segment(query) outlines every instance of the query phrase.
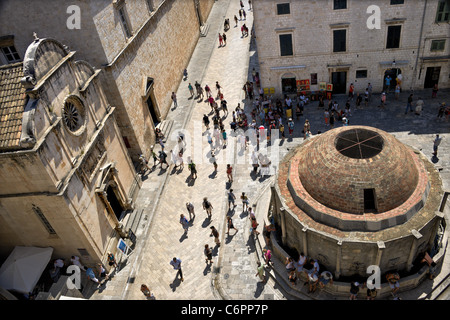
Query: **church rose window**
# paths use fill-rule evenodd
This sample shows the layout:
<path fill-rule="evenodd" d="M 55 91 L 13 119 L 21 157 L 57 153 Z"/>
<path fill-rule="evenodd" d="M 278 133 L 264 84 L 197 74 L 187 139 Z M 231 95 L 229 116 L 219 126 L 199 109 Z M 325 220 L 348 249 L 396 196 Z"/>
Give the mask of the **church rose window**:
<path fill-rule="evenodd" d="M 81 102 L 78 98 L 73 97 L 69 97 L 66 101 L 63 108 L 62 112 L 62 116 L 65 125 L 68 130 L 72 133 L 76 134 L 81 132 L 84 125 L 84 108 Z"/>

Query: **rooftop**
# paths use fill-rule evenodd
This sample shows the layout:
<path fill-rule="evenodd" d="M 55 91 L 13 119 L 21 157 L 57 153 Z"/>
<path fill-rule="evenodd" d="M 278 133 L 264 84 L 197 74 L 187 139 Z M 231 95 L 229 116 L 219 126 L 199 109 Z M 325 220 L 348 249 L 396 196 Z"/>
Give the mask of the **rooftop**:
<path fill-rule="evenodd" d="M 23 112 L 25 107 L 26 99 L 25 89 L 20 81 L 23 76 L 23 62 L 16 63 L 4 66 L 0 66 L 0 151 L 12 151 L 20 148 L 20 140 L 22 129 L 22 120 Z"/>

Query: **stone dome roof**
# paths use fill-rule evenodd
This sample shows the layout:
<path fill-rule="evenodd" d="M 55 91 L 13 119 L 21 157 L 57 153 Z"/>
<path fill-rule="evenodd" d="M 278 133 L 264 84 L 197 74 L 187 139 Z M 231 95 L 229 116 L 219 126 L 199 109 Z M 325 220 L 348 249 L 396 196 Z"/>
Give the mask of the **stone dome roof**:
<path fill-rule="evenodd" d="M 406 202 L 413 193 L 418 183 L 419 172 L 411 150 L 390 134 L 375 128 L 364 126 L 349 126 L 334 129 L 315 137 L 313 143 L 307 143 L 298 151 L 299 158 L 298 173 L 301 183 L 308 194 L 318 202 L 327 207 L 342 212 L 354 214 L 363 214 L 369 212 L 377 214 L 391 210 Z"/>

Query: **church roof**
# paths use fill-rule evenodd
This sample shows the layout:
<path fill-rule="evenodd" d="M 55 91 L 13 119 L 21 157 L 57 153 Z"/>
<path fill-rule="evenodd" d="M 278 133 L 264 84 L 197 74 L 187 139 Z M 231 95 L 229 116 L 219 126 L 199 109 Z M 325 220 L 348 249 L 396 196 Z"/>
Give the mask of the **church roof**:
<path fill-rule="evenodd" d="M 21 83 L 21 79 L 23 76 L 23 62 L 12 64 L 4 66 L 0 66 L 0 151 L 11 151 L 20 148 L 20 140 L 22 129 L 22 120 L 23 112 L 25 107 L 26 99 L 25 89 Z"/>

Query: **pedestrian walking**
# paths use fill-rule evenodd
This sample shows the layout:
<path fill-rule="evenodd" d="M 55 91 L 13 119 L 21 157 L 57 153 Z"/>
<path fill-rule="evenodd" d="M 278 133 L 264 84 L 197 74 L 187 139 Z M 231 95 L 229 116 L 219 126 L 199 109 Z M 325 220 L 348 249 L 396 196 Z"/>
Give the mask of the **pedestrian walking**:
<path fill-rule="evenodd" d="M 209 130 L 209 127 L 210 121 L 207 115 L 205 113 L 203 116 L 203 122 L 207 130 Z"/>
<path fill-rule="evenodd" d="M 263 249 L 263 254 L 264 260 L 267 266 L 270 266 L 274 263 L 271 260 L 272 254 L 270 249 Z"/>
<path fill-rule="evenodd" d="M 212 210 L 213 208 L 212 204 L 208 201 L 207 197 L 205 197 L 202 204 L 203 208 L 206 212 L 209 220 L 212 216 Z"/>
<path fill-rule="evenodd" d="M 222 137 L 224 144 L 223 142 L 224 147 L 227 146 L 227 134 L 224 128 L 222 131 Z"/>
<path fill-rule="evenodd" d="M 217 229 L 213 226 L 210 227 L 211 231 L 211 232 L 210 236 L 214 236 L 214 240 L 217 246 L 220 246 L 219 231 L 218 233 Z"/>
<path fill-rule="evenodd" d="M 294 123 L 291 117 L 290 119 L 289 117 L 288 122 L 288 126 L 289 134 L 291 137 L 294 129 Z"/>
<path fill-rule="evenodd" d="M 193 87 L 191 83 L 189 83 L 188 86 L 189 91 L 191 95 L 191 99 L 194 95 L 194 91 Z"/>
<path fill-rule="evenodd" d="M 106 270 L 102 264 L 103 263 L 97 263 L 97 269 L 98 277 L 100 280 L 101 283 L 103 277 L 106 283 L 107 280 L 109 280 L 109 276 L 106 274 Z"/>
<path fill-rule="evenodd" d="M 245 192 L 242 192 L 241 197 L 240 197 L 242 201 L 243 207 L 243 211 L 244 213 L 247 209 L 248 211 L 249 205 L 249 200 L 247 196 L 246 194 L 245 196 Z"/>
<path fill-rule="evenodd" d="M 365 107 L 367 107 L 369 102 L 369 95 L 368 88 L 366 88 L 364 95 L 364 99 Z M 362 107 L 361 108 L 362 110 Z"/>
<path fill-rule="evenodd" d="M 438 89 L 438 85 L 437 83 L 433 86 L 432 93 L 432 98 L 436 98 L 437 96 Z"/>
<path fill-rule="evenodd" d="M 223 38 L 221 34 L 219 32 L 219 46 L 220 48 L 223 44 Z"/>
<path fill-rule="evenodd" d="M 114 254 L 113 254 L 110 252 L 108 252 L 107 258 L 109 267 L 110 266 L 114 266 L 117 270 L 118 266 L 118 265 L 115 258 Z"/>
<path fill-rule="evenodd" d="M 332 111 L 330 117 L 329 121 L 330 123 L 330 129 L 333 129 L 335 120 L 335 115 L 334 111 Z"/>
<path fill-rule="evenodd" d="M 186 202 L 186 208 L 189 214 L 190 220 L 193 220 L 195 218 L 195 214 L 194 205 L 190 202 Z"/>
<path fill-rule="evenodd" d="M 305 256 L 303 252 L 301 252 L 298 261 L 296 263 L 296 271 L 298 276 L 300 276 L 301 272 L 304 272 L 304 265 L 305 265 L 307 261 L 307 257 Z"/>
<path fill-rule="evenodd" d="M 175 151 L 171 150 L 170 151 L 172 163 L 174 164 L 175 170 L 178 166 L 177 164 L 178 160 L 178 157 Z"/>
<path fill-rule="evenodd" d="M 217 98 L 221 97 L 220 96 L 221 91 L 219 90 L 222 88 L 217 80 L 215 85 L 217 92 Z"/>
<path fill-rule="evenodd" d="M 399 99 L 400 91 L 400 86 L 398 83 L 395 88 L 395 100 L 398 100 Z"/>
<path fill-rule="evenodd" d="M 234 15 L 235 27 L 237 27 L 238 23 L 238 19 L 236 15 Z"/>
<path fill-rule="evenodd" d="M 255 216 L 254 216 L 249 220 L 251 220 L 251 224 L 252 234 L 258 236 L 260 234 L 257 230 L 257 228 L 259 224 L 258 224 Z"/>
<path fill-rule="evenodd" d="M 184 233 L 187 234 L 189 227 L 189 222 L 184 215 L 185 214 L 181 214 L 180 217 L 179 223 L 181 224 L 184 230 Z"/>
<path fill-rule="evenodd" d="M 263 284 L 267 282 L 266 281 L 264 265 L 260 264 L 262 263 L 258 261 L 257 264 L 257 272 L 255 276 L 258 276 Z"/>
<path fill-rule="evenodd" d="M 232 166 L 229 164 L 227 164 L 226 172 L 227 174 L 228 182 L 231 183 L 233 182 L 232 170 Z"/>
<path fill-rule="evenodd" d="M 440 106 L 439 106 L 437 118 L 440 119 L 442 119 L 445 113 L 445 102 L 442 102 Z"/>
<path fill-rule="evenodd" d="M 351 100 L 353 99 L 354 95 L 354 87 L 353 83 L 351 83 L 349 89 L 349 94 L 348 98 Z"/>
<path fill-rule="evenodd" d="M 97 285 L 99 284 L 99 280 L 97 279 L 93 270 L 91 269 L 93 268 L 88 268 L 84 271 L 86 271 L 86 275 L 89 279 L 90 280 L 97 284 Z"/>
<path fill-rule="evenodd" d="M 145 174 L 145 173 L 147 170 L 151 171 L 151 168 L 148 166 L 148 162 L 145 158 L 143 154 L 142 153 L 139 157 L 139 160 L 141 164 L 140 171 L 141 174 Z"/>
<path fill-rule="evenodd" d="M 306 139 L 306 135 L 309 130 L 310 132 L 310 124 L 308 119 L 306 119 L 304 125 L 304 130 L 303 128 L 304 134 L 304 139 Z"/>
<path fill-rule="evenodd" d="M 371 101 L 373 88 L 371 84 L 372 83 L 368 83 L 368 88 L 367 86 L 368 92 L 369 103 Z"/>
<path fill-rule="evenodd" d="M 239 10 L 239 19 L 241 22 L 242 18 L 242 12 L 243 11 Z"/>
<path fill-rule="evenodd" d="M 233 205 L 233 208 L 237 206 L 235 203 L 236 196 L 234 195 L 233 190 L 234 189 L 230 189 L 228 193 L 228 203 L 229 209 L 231 209 L 231 205 Z"/>
<path fill-rule="evenodd" d="M 413 94 L 411 93 L 408 98 L 407 101 L 407 103 L 405 111 L 405 115 L 407 114 L 408 110 L 411 112 L 413 112 L 412 106 L 413 98 Z"/>
<path fill-rule="evenodd" d="M 244 9 L 242 9 L 243 20 L 246 20 L 246 13 Z"/>
<path fill-rule="evenodd" d="M 177 270 L 176 278 L 178 278 L 179 275 L 182 281 L 184 281 L 181 265 L 181 261 L 182 262 L 179 258 L 174 257 L 170 262 L 170 266 L 171 264 L 174 270 Z"/>
<path fill-rule="evenodd" d="M 433 142 L 433 154 L 436 158 L 437 156 L 438 148 L 442 140 L 442 137 L 439 136 L 439 134 L 436 134 L 436 136 Z"/>
<path fill-rule="evenodd" d="M 225 33 L 222 34 L 222 35 L 224 46 L 226 46 L 226 38 L 227 38 Z"/>
<path fill-rule="evenodd" d="M 392 79 L 389 74 L 388 74 L 385 79 L 385 89 L 386 93 L 389 93 L 390 85 Z"/>
<path fill-rule="evenodd" d="M 386 94 L 384 91 L 381 95 L 380 102 L 380 106 L 378 107 L 382 107 L 380 108 L 385 109 L 386 95 Z"/>
<path fill-rule="evenodd" d="M 324 114 L 325 126 L 328 127 L 329 125 L 329 121 L 330 115 L 328 110 L 326 109 L 325 108 Z"/>
<path fill-rule="evenodd" d="M 211 264 L 213 263 L 212 258 L 212 251 L 208 244 L 205 244 L 204 254 L 206 258 L 205 261 L 207 263 L 209 262 Z"/>
<path fill-rule="evenodd" d="M 174 108 L 176 108 L 178 106 L 177 103 L 177 98 L 175 92 L 172 92 L 171 98 L 174 104 Z"/>
<path fill-rule="evenodd" d="M 169 165 L 167 162 L 167 155 L 162 149 L 159 153 L 159 163 L 161 164 L 161 168 L 162 168 L 162 164 L 166 164 L 166 170 Z"/>
<path fill-rule="evenodd" d="M 232 229 L 236 230 L 235 235 L 238 231 L 235 227 L 233 223 L 232 218 L 229 216 L 227 216 L 227 234 L 229 234 L 230 229 Z"/>
<path fill-rule="evenodd" d="M 191 160 L 189 164 L 188 165 L 188 169 L 189 169 L 191 173 L 190 175 L 191 179 L 196 179 L 197 177 L 197 172 L 195 163 Z"/>
<path fill-rule="evenodd" d="M 210 88 L 206 83 L 204 90 L 205 88 L 206 96 L 207 98 L 211 97 L 211 92 Z"/>

